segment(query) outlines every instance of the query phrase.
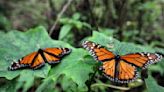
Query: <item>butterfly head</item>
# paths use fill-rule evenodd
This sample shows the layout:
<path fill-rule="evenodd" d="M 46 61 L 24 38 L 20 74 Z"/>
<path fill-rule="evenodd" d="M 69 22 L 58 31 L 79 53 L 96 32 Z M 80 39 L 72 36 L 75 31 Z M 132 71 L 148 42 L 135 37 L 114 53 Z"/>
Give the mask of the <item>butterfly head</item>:
<path fill-rule="evenodd" d="M 72 50 L 68 48 L 62 48 L 64 52 L 64 54 L 69 54 Z"/>
<path fill-rule="evenodd" d="M 9 70 L 13 70 L 17 67 L 19 67 L 19 64 L 16 62 L 12 62 L 12 65 L 9 67 L 8 68 Z"/>
<path fill-rule="evenodd" d="M 92 48 L 93 49 L 95 45 L 95 44 L 89 41 L 84 41 L 82 44 L 84 48 L 91 49 Z"/>
<path fill-rule="evenodd" d="M 21 67 L 28 66 L 28 65 L 21 64 L 23 65 L 20 64 L 21 59 L 17 62 L 12 62 L 11 66 L 8 67 L 8 70 L 15 70 Z"/>
<path fill-rule="evenodd" d="M 88 50 L 91 50 L 95 48 L 98 48 L 102 47 L 102 46 L 91 41 L 84 41 L 82 44 L 82 46 Z"/>

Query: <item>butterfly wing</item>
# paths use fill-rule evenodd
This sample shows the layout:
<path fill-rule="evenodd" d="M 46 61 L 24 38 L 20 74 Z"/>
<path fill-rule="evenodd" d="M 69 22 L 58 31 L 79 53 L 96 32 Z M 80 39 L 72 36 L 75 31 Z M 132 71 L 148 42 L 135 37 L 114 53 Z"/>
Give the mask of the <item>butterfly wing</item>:
<path fill-rule="evenodd" d="M 70 53 L 71 51 L 71 49 L 65 48 L 46 48 L 43 52 L 45 59 L 49 64 L 52 64 L 59 63 L 62 57 Z"/>
<path fill-rule="evenodd" d="M 114 54 L 102 46 L 93 42 L 89 41 L 84 41 L 82 45 L 83 45 L 83 47 L 87 49 L 96 60 L 103 62 L 108 61 L 114 58 L 116 56 Z"/>
<path fill-rule="evenodd" d="M 126 61 L 121 60 L 120 62 L 119 60 L 118 71 L 119 71 L 117 76 L 115 77 L 117 78 L 116 81 L 118 78 L 118 82 L 121 83 L 128 83 L 133 81 L 138 77 L 138 73 L 136 67 L 132 65 L 125 62 Z"/>
<path fill-rule="evenodd" d="M 116 60 L 116 56 L 111 52 L 109 51 L 105 48 L 98 44 L 96 44 L 90 41 L 84 41 L 82 45 L 83 45 L 83 47 L 87 49 L 92 55 L 97 60 L 103 63 L 102 67 L 99 68 L 104 72 L 102 73 L 112 81 L 122 83 L 126 83 L 134 81 L 137 77 L 138 73 L 136 67 L 145 68 L 150 64 L 157 62 L 162 58 L 162 55 L 154 53 L 139 53 L 129 54 L 122 56 L 118 57 L 120 58 Z"/>
<path fill-rule="evenodd" d="M 18 62 L 12 62 L 11 67 L 10 65 L 9 70 L 15 70 L 28 67 L 34 69 L 41 67 L 43 64 L 44 66 L 44 61 L 40 53 L 36 52 L 32 52 L 34 53 L 31 53 L 22 58 L 23 59 L 18 60 Z"/>
<path fill-rule="evenodd" d="M 155 53 L 131 53 L 133 54 L 129 54 L 122 56 L 121 55 L 121 59 L 128 63 L 133 65 L 144 69 L 147 68 L 148 65 L 155 63 L 161 60 L 159 59 L 162 59 L 162 55 Z"/>
<path fill-rule="evenodd" d="M 113 59 L 106 62 L 103 62 L 103 64 L 101 68 L 100 66 L 100 70 L 102 70 L 104 75 L 112 81 L 116 80 L 115 79 L 115 71 L 116 73 L 115 66 L 116 64 L 115 59 Z"/>
<path fill-rule="evenodd" d="M 132 66 L 132 65 L 125 62 L 123 60 L 119 61 L 115 61 L 115 59 L 112 59 L 112 60 L 105 62 L 103 62 L 103 66 L 100 68 L 103 70 L 103 74 L 112 81 L 115 82 L 122 83 L 126 83 L 134 81 L 137 77 L 138 74 L 135 66 Z"/>

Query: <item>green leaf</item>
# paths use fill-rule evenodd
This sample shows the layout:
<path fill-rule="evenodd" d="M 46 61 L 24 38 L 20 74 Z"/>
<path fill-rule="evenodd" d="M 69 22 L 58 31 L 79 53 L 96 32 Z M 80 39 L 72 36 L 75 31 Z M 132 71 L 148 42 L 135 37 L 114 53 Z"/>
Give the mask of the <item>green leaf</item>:
<path fill-rule="evenodd" d="M 16 88 L 15 90 L 16 84 L 16 80 L 10 81 L 7 80 L 3 78 L 4 79 L 0 78 L 0 92 L 17 92 Z"/>
<path fill-rule="evenodd" d="M 65 25 L 61 28 L 61 30 L 59 36 L 60 41 L 61 40 L 67 35 L 69 35 L 67 34 L 71 31 L 72 27 L 71 25 L 67 24 Z"/>
<path fill-rule="evenodd" d="M 7 30 L 11 28 L 11 24 L 9 20 L 10 19 L 6 19 L 8 18 L 4 16 L 5 15 L 0 14 L 0 25 L 3 29 Z"/>
<path fill-rule="evenodd" d="M 19 84 L 23 84 L 24 82 L 23 88 L 23 92 L 26 92 L 31 86 L 31 84 L 32 86 L 34 82 L 32 81 L 34 81 L 34 77 L 32 76 L 31 75 L 33 71 L 23 70 L 25 71 L 22 71 L 18 80 L 19 83 L 17 84 L 21 83 Z M 30 73 L 25 73 L 27 72 L 32 72 Z M 28 79 L 28 80 L 27 81 L 27 79 Z M 20 86 L 21 88 L 21 85 Z"/>
<path fill-rule="evenodd" d="M 164 87 L 158 85 L 151 75 L 149 75 L 148 79 L 144 80 L 146 81 L 146 84 L 148 92 L 163 92 L 164 91 Z"/>
<path fill-rule="evenodd" d="M 142 46 L 137 44 L 124 42 L 121 42 L 116 39 L 115 40 L 112 36 L 108 36 L 102 33 L 95 31 L 93 32 L 93 36 L 89 37 L 86 39 L 83 40 L 89 40 L 97 43 L 102 45 L 106 47 L 111 51 L 112 51 L 116 54 L 123 55 L 130 53 L 139 52 L 155 52 L 155 50 L 148 46 L 146 47 L 147 46 Z"/>
<path fill-rule="evenodd" d="M 62 67 L 62 64 L 60 68 L 58 68 L 58 69 L 62 68 L 66 65 L 69 63 L 75 63 L 70 65 L 71 66 L 66 66 L 65 69 L 62 70 L 64 71 L 60 71 L 60 73 L 65 75 L 66 77 L 70 77 L 74 82 L 78 84 L 79 88 L 85 87 L 85 82 L 89 77 L 89 73 L 93 72 L 92 71 L 92 66 L 90 65 L 85 62 L 85 59 L 82 58 L 86 55 L 84 54 L 86 54 L 84 50 L 80 49 L 78 50 L 73 52 L 71 56 L 67 58 L 69 59 L 67 60 L 70 60 L 70 62 L 67 61 L 67 63 L 66 61 L 64 66 L 64 63 Z M 77 59 L 74 58 L 76 57 Z"/>
<path fill-rule="evenodd" d="M 73 13 L 72 19 L 77 20 L 79 20 L 80 16 L 81 17 L 80 13 L 75 13 L 74 15 Z"/>
<path fill-rule="evenodd" d="M 100 32 L 107 36 L 112 36 L 114 32 L 115 31 L 117 30 L 106 28 L 99 28 L 99 31 L 102 31 Z"/>
<path fill-rule="evenodd" d="M 25 82 L 22 86 L 24 87 L 23 91 L 25 91 L 33 85 L 33 82 L 35 77 L 40 78 L 45 78 L 47 77 L 50 70 L 50 65 L 46 64 L 45 66 L 40 69 L 36 70 L 28 69 L 17 70 L 13 71 L 9 71 L 8 68 L 11 64 L 11 62 L 16 61 L 26 55 L 32 52 L 36 51 L 40 48 L 55 47 L 65 47 L 72 48 L 70 45 L 61 41 L 56 41 L 51 39 L 48 34 L 44 27 L 41 26 L 36 28 L 28 30 L 27 32 L 11 31 L 7 33 L 0 32 L 0 38 L 1 36 L 0 43 L 0 64 L 0 77 L 3 77 L 9 80 L 11 80 L 15 78 L 19 75 L 20 75 L 18 78 L 18 82 Z"/>
<path fill-rule="evenodd" d="M 84 27 L 91 29 L 91 25 L 85 22 L 82 22 L 78 20 L 76 20 L 72 18 L 63 18 L 59 20 L 59 22 L 65 25 L 71 25 L 71 26 L 76 28 L 80 30 L 81 29 Z"/>

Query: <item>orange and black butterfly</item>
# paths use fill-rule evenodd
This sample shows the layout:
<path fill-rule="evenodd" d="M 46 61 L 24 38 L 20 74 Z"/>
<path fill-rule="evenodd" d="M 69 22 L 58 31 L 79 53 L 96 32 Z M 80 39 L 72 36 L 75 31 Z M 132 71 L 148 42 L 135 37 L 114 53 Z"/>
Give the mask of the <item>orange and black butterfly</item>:
<path fill-rule="evenodd" d="M 148 65 L 155 63 L 161 60 L 162 59 L 162 55 L 161 54 L 153 53 L 143 53 L 145 52 L 139 53 L 135 53 L 127 54 L 122 56 L 118 55 L 114 55 L 111 51 L 108 50 L 104 47 L 100 45 L 90 41 L 84 41 L 82 45 L 83 45 L 83 47 L 87 49 L 95 59 L 101 62 L 102 62 L 102 66 L 100 68 L 105 76 L 111 80 L 111 81 L 121 83 L 126 83 L 134 81 L 138 76 L 137 68 L 141 68 L 143 69 L 147 68 Z"/>
<path fill-rule="evenodd" d="M 45 62 L 48 62 L 50 64 L 55 64 L 60 62 L 61 58 L 65 55 L 69 54 L 71 51 L 71 49 L 67 48 L 46 48 L 44 49 L 40 49 L 36 52 L 33 52 L 23 57 L 22 59 L 18 60 L 18 62 L 12 62 L 11 67 L 10 65 L 9 70 L 14 70 L 24 68 L 28 68 L 35 69 L 39 68 L 45 64 Z"/>

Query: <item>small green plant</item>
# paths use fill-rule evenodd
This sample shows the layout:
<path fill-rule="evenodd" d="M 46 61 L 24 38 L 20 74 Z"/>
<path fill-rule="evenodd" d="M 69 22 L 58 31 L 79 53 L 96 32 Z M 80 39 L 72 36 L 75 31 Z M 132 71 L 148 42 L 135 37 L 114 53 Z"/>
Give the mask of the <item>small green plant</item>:
<path fill-rule="evenodd" d="M 57 92 L 62 91 L 68 92 L 73 91 L 75 92 L 80 91 L 86 91 L 90 88 L 93 91 L 99 91 L 97 90 L 105 91 L 109 87 L 113 87 L 109 80 L 105 78 L 102 74 L 98 72 L 93 76 L 94 72 L 98 70 L 94 68 L 97 63 L 89 54 L 87 51 L 82 48 L 76 48 L 62 41 L 52 40 L 48 35 L 44 27 L 40 26 L 29 30 L 27 32 L 11 31 L 7 33 L 1 32 L 0 35 L 1 36 L 0 43 L 0 75 L 1 79 L 0 80 L 4 80 L 4 85 L 0 84 L 0 90 L 5 91 L 16 91 L 20 90 L 24 92 L 29 91 L 27 90 L 35 89 L 37 92 L 46 91 L 50 92 L 53 91 Z M 10 65 L 13 60 L 17 60 L 31 52 L 38 50 L 38 48 L 46 48 L 48 47 L 66 47 L 72 49 L 72 53 L 66 57 L 62 59 L 61 63 L 55 66 L 51 66 L 47 64 L 40 69 L 35 70 L 29 69 L 25 69 L 13 71 L 8 71 L 7 69 Z M 121 55 L 134 52 L 155 52 L 155 50 L 150 47 L 144 47 L 136 44 L 130 43 L 121 42 L 111 36 L 112 33 L 101 33 L 93 30 L 93 35 L 82 40 L 90 40 L 100 44 L 108 48 L 115 53 Z M 164 63 L 163 60 L 157 64 L 149 66 L 149 77 L 145 81 L 147 89 L 150 92 L 160 91 L 164 89 L 156 83 L 151 74 L 154 70 L 155 71 L 163 73 L 164 71 L 163 67 Z M 138 87 L 139 83 L 133 85 L 133 87 Z M 101 78 L 105 79 L 107 81 L 102 82 Z M 114 88 L 121 90 L 123 88 L 114 87 Z M 132 86 L 128 86 L 128 90 L 130 90 Z M 90 81 L 90 85 L 87 84 L 88 81 Z M 160 49 L 161 52 L 164 52 L 164 50 Z M 110 32 L 109 30 L 105 32 Z"/>

